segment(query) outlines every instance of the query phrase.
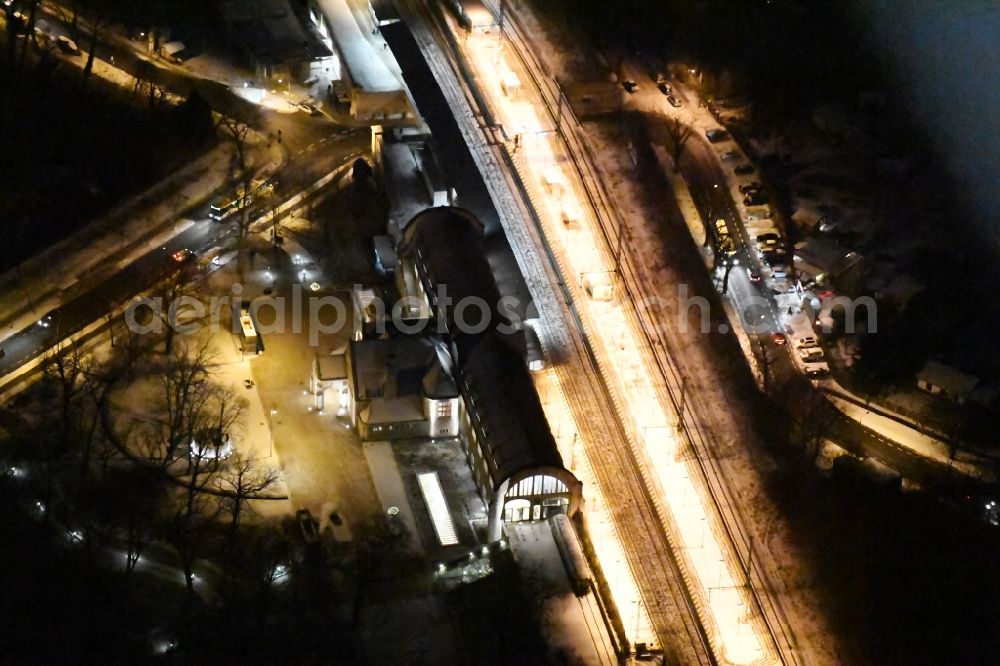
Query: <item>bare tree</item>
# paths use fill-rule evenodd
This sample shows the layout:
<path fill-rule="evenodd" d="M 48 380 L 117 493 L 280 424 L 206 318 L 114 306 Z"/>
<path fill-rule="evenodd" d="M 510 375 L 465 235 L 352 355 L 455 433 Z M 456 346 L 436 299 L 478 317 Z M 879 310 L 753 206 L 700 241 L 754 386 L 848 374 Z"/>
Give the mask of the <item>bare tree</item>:
<path fill-rule="evenodd" d="M 761 372 L 762 386 L 762 390 L 765 394 L 769 392 L 772 366 L 775 359 L 770 349 L 766 346 L 763 338 L 759 337 L 756 339 L 758 346 L 758 359 Z"/>
<path fill-rule="evenodd" d="M 192 294 L 194 272 L 187 266 L 182 266 L 165 279 L 161 285 L 161 296 L 164 307 L 160 308 L 158 314 L 164 324 L 164 354 L 171 354 L 174 340 L 179 323 L 177 319 L 178 312 L 177 307 L 181 298 Z"/>
<path fill-rule="evenodd" d="M 213 456 L 205 446 L 197 448 L 193 446 L 190 450 L 188 470 L 183 480 L 182 490 L 176 493 L 173 513 L 167 531 L 167 537 L 177 550 L 185 576 L 185 580 L 189 595 L 194 595 L 194 565 L 201 556 L 205 540 L 219 511 L 218 503 L 211 501 L 210 489 L 214 486 L 220 469 L 220 462 L 217 456 Z"/>
<path fill-rule="evenodd" d="M 251 126 L 223 115 L 220 119 L 219 123 L 232 143 L 234 150 L 234 169 L 242 190 L 237 192 L 240 218 L 238 219 L 239 233 L 239 245 L 243 245 L 249 229 L 250 211 L 247 198 L 252 196 L 251 188 L 255 171 L 254 161 L 251 154 L 251 146 L 249 141 L 251 130 Z"/>
<path fill-rule="evenodd" d="M 80 407 L 86 372 L 92 360 L 76 343 L 55 350 L 44 358 L 42 365 L 44 375 L 55 389 L 56 412 L 52 420 L 44 425 L 37 450 L 45 470 L 43 476 L 43 488 L 46 522 L 52 513 L 51 506 L 54 495 L 57 464 L 71 454 L 81 428 Z"/>
<path fill-rule="evenodd" d="M 227 464 L 225 470 L 217 479 L 217 488 L 224 494 L 223 505 L 231 516 L 231 537 L 235 540 L 242 516 L 249 500 L 257 498 L 277 483 L 280 477 L 280 471 L 263 464 L 259 459 L 245 456 L 238 452 Z"/>
<path fill-rule="evenodd" d="M 213 478 L 216 470 L 214 465 L 208 463 L 203 470 L 201 463 L 196 463 L 196 474 L 192 474 L 190 483 L 176 498 L 175 509 L 167 525 L 165 536 L 177 551 L 185 577 L 185 582 L 190 598 L 194 596 L 194 566 L 202 556 L 205 543 L 217 513 L 217 503 L 210 502 L 203 491 Z"/>
<path fill-rule="evenodd" d="M 678 172 L 680 160 L 684 152 L 685 145 L 691 136 L 693 131 L 690 126 L 682 122 L 680 118 L 674 117 L 667 124 L 667 136 L 668 140 L 666 148 L 673 160 L 673 171 Z"/>
<path fill-rule="evenodd" d="M 27 0 L 28 8 L 28 12 L 27 21 L 24 28 L 25 34 L 20 53 L 19 60 L 22 67 L 26 60 L 29 43 L 32 45 L 38 44 L 35 33 L 36 15 L 40 4 L 40 0 Z"/>
<path fill-rule="evenodd" d="M 95 2 L 91 2 L 86 5 L 86 15 L 89 31 L 89 42 L 87 50 L 87 58 L 83 70 L 81 82 L 81 89 L 86 89 L 87 85 L 92 74 L 96 51 L 110 23 L 109 8 L 110 2 L 102 0 Z"/>
<path fill-rule="evenodd" d="M 357 583 L 353 606 L 353 626 L 359 626 L 361 612 L 367 595 L 371 594 L 375 582 L 385 573 L 388 563 L 392 563 L 393 575 L 398 574 L 397 567 L 409 557 L 407 549 L 412 536 L 406 526 L 396 518 L 380 513 L 373 515 L 367 520 L 359 522 L 355 527 L 356 567 L 355 575 Z"/>
<path fill-rule="evenodd" d="M 79 20 L 82 9 L 81 4 L 81 0 L 62 0 L 59 2 L 46 2 L 45 8 L 55 14 L 61 22 L 68 25 L 70 29 L 70 37 L 75 41 L 79 41 L 80 36 L 79 31 Z"/>
<path fill-rule="evenodd" d="M 15 69 L 18 63 L 16 59 L 17 55 L 16 47 L 17 45 L 17 34 L 21 24 L 20 20 L 15 15 L 16 9 L 14 5 L 3 3 L 3 9 L 5 16 L 7 53 L 6 54 L 6 64 L 11 70 Z"/>
<path fill-rule="evenodd" d="M 79 424 L 78 420 L 79 412 L 77 408 L 84 391 L 87 375 L 93 364 L 92 358 L 77 343 L 72 343 L 58 347 L 43 360 L 43 372 L 48 379 L 52 380 L 57 388 L 58 397 L 59 431 L 59 444 L 62 449 L 68 450 L 75 437 Z"/>
<path fill-rule="evenodd" d="M 162 389 L 163 407 L 160 432 L 163 449 L 162 463 L 167 466 L 175 458 L 177 450 L 182 444 L 190 442 L 195 432 L 200 426 L 198 417 L 209 397 L 206 385 L 209 375 L 209 367 L 212 356 L 207 341 L 191 352 L 186 344 L 172 354 L 160 377 Z"/>

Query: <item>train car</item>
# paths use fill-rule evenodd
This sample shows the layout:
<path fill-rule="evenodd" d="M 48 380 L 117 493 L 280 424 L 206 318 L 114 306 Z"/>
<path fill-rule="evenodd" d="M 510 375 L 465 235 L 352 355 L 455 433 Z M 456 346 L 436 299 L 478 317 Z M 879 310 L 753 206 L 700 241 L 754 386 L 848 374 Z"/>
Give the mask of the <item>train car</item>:
<path fill-rule="evenodd" d="M 566 569 L 574 593 L 578 596 L 583 596 L 590 591 L 593 579 L 592 573 L 583 550 L 571 521 L 565 514 L 557 514 L 549 518 L 550 527 L 562 560 Z"/>

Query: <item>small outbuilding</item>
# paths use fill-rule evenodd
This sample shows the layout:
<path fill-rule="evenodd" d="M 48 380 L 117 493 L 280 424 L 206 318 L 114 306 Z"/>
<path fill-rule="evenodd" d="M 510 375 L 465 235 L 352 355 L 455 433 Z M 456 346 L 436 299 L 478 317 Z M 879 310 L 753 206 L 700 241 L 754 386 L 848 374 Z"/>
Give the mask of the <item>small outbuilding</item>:
<path fill-rule="evenodd" d="M 917 386 L 921 389 L 930 393 L 947 399 L 958 404 L 964 404 L 971 396 L 980 382 L 979 378 L 964 372 L 952 366 L 935 361 L 928 361 L 917 375 Z"/>

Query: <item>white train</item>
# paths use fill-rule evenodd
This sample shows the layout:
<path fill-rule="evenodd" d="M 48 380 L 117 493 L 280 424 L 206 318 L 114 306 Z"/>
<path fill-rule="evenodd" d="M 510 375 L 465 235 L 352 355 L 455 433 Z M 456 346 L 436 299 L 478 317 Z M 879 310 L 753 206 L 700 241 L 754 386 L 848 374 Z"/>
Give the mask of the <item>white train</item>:
<path fill-rule="evenodd" d="M 582 547 L 571 521 L 565 514 L 558 514 L 548 518 L 553 536 L 567 572 L 573 590 L 579 597 L 587 594 L 590 590 L 593 579 L 591 571 Z"/>

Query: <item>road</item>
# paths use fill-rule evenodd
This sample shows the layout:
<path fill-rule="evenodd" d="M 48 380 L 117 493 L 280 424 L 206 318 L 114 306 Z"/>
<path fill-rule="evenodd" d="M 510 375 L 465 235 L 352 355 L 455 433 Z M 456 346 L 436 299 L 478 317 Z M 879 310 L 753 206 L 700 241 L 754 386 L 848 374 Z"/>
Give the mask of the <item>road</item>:
<path fill-rule="evenodd" d="M 42 318 L 52 317 L 47 325 L 36 323 L 6 338 L 3 346 L 5 353 L 0 362 L 0 377 L 19 368 L 63 340 L 103 317 L 124 302 L 148 289 L 180 266 L 169 256 L 178 249 L 189 249 L 199 256 L 214 247 L 235 245 L 237 232 L 235 216 L 218 223 L 208 218 L 208 205 L 179 212 L 178 220 L 192 220 L 190 226 L 160 247 L 152 250 L 90 289 L 66 302 Z M 278 182 L 285 202 L 326 174 L 341 166 L 345 159 L 369 148 L 370 140 L 367 131 L 332 135 L 300 150 L 293 162 L 278 170 L 274 177 Z"/>
<path fill-rule="evenodd" d="M 335 125 L 325 116 L 312 117 L 304 113 L 277 113 L 247 100 L 234 93 L 226 83 L 194 75 L 189 68 L 152 57 L 147 51 L 147 41 L 134 41 L 112 30 L 103 29 L 95 53 L 95 57 L 130 75 L 155 84 L 163 90 L 185 98 L 197 91 L 215 111 L 250 125 L 266 134 L 281 134 L 290 151 L 295 152 L 321 137 Z M 39 4 L 39 18 L 44 19 L 50 32 L 72 37 L 74 30 L 64 18 L 73 15 L 73 10 L 61 14 L 47 4 Z M 77 19 L 78 46 L 82 49 L 90 44 L 90 23 L 85 15 Z M 84 51 L 78 56 L 58 55 L 82 67 L 88 53 Z M 224 78 L 234 82 L 242 78 L 239 71 L 234 66 Z"/>

